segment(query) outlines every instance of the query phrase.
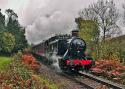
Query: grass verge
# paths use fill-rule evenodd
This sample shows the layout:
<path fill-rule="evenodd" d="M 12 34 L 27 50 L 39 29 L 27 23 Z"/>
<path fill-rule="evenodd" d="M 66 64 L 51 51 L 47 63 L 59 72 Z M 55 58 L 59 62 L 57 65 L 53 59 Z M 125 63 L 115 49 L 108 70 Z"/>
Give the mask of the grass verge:
<path fill-rule="evenodd" d="M 12 58 L 10 57 L 0 56 L 0 71 L 6 70 L 7 66 L 12 62 Z"/>
<path fill-rule="evenodd" d="M 50 81 L 45 79 L 42 77 L 35 71 L 28 67 L 31 67 L 27 65 L 24 64 L 24 62 L 23 64 L 21 60 L 14 59 L 10 57 L 0 57 L 0 69 L 2 69 L 0 71 L 0 88 L 5 89 L 43 89 L 45 88 L 43 87 L 48 87 L 44 89 L 57 89 L 58 89 L 57 85 L 55 83 L 51 82 Z M 2 70 L 3 70 L 5 71 L 1 71 Z M 5 69 L 6 67 L 6 71 Z"/>

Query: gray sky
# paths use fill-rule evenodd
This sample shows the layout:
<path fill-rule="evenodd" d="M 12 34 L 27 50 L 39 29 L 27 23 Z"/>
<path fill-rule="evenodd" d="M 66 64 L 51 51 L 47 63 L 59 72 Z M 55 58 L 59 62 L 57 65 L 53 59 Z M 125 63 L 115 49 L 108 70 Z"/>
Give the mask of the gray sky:
<path fill-rule="evenodd" d="M 74 28 L 75 28 L 74 18 L 78 16 L 78 11 L 81 9 L 86 7 L 90 4 L 97 1 L 98 0 L 0 0 L 0 9 L 1 7 L 4 11 L 6 8 L 10 8 L 12 9 L 17 13 L 19 17 L 19 21 L 22 25 L 26 27 L 26 38 L 28 39 L 29 43 L 38 43 L 42 40 L 47 38 L 55 34 L 62 33 L 68 33 Z M 113 0 L 115 1 L 118 8 L 119 8 L 120 12 L 122 11 L 121 6 L 122 5 L 121 3 L 125 2 L 125 0 Z"/>

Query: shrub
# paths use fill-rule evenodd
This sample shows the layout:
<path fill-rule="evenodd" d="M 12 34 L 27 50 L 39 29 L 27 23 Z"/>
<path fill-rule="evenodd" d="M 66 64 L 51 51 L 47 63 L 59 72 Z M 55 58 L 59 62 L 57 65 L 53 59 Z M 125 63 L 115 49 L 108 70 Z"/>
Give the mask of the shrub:
<path fill-rule="evenodd" d="M 8 71 L 2 72 L 0 74 L 0 87 L 3 89 L 33 89 L 31 88 L 37 89 L 41 89 L 43 86 L 38 78 L 34 78 L 32 70 L 28 70 L 25 65 L 22 64 L 21 61 L 17 60 L 14 60 L 10 65 L 8 69 Z"/>
<path fill-rule="evenodd" d="M 34 57 L 30 54 L 24 54 L 22 57 L 22 59 L 23 63 L 28 65 L 30 69 L 32 69 L 36 71 L 37 72 L 39 72 L 40 67 L 40 63 L 37 61 L 36 61 L 35 57 Z"/>
<path fill-rule="evenodd" d="M 97 60 L 96 63 L 96 65 L 91 68 L 93 74 L 101 76 L 106 77 L 112 80 L 115 80 L 116 82 L 116 80 L 121 82 L 122 84 L 124 80 L 125 82 L 125 66 L 118 61 L 116 60 Z"/>

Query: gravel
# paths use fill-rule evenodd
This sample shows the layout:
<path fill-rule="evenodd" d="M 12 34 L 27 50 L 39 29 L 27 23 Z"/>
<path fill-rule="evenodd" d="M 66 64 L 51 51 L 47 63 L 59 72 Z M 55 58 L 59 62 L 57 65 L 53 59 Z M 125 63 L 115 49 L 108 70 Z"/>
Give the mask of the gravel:
<path fill-rule="evenodd" d="M 41 65 L 40 71 L 40 75 L 44 76 L 44 78 L 55 83 L 56 83 L 59 88 L 60 89 L 88 89 L 84 87 L 86 86 L 84 86 L 80 85 L 74 81 L 65 77 L 61 75 L 56 72 L 55 72 L 51 69 L 44 65 Z"/>

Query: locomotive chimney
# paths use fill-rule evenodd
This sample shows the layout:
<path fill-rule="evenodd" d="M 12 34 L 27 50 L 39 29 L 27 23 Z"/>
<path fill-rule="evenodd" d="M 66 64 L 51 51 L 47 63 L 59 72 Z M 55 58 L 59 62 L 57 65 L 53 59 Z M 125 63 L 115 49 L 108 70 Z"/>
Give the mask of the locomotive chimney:
<path fill-rule="evenodd" d="M 78 33 L 79 31 L 75 29 L 76 30 L 72 30 L 72 38 L 74 36 L 78 37 Z"/>

